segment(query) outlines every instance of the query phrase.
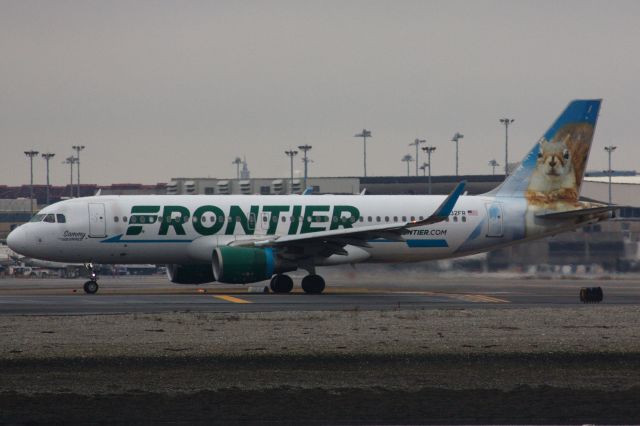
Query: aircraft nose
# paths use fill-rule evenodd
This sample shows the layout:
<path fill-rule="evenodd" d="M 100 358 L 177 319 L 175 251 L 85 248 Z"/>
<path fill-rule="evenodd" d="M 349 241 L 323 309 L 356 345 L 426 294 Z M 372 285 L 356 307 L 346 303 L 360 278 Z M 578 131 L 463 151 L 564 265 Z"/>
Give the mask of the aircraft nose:
<path fill-rule="evenodd" d="M 10 233 L 7 238 L 7 244 L 11 250 L 17 253 L 24 255 L 26 250 L 28 236 L 26 231 L 23 226 L 19 226 Z"/>

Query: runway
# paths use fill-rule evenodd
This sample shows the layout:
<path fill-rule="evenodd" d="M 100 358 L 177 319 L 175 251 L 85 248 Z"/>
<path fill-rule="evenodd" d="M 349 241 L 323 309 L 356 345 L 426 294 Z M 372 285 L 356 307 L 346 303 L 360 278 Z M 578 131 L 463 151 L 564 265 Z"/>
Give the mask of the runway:
<path fill-rule="evenodd" d="M 64 315 L 173 312 L 245 312 L 367 310 L 465 308 L 479 307 L 488 308 L 535 307 L 548 306 L 559 307 L 580 305 L 578 298 L 579 288 L 589 286 L 601 286 L 605 294 L 604 305 L 629 305 L 640 304 L 640 279 L 605 279 L 595 280 L 573 279 L 520 279 L 512 277 L 439 277 L 398 279 L 399 275 L 371 278 L 364 280 L 338 275 L 331 278 L 331 284 L 323 295 L 306 295 L 298 287 L 290 294 L 259 293 L 265 284 L 261 283 L 250 286 L 232 286 L 216 284 L 195 286 L 176 285 L 168 282 L 163 276 L 104 278 L 100 279 L 100 292 L 94 295 L 86 295 L 82 289 L 83 279 L 0 279 L 0 315 L 28 315 L 49 314 Z"/>

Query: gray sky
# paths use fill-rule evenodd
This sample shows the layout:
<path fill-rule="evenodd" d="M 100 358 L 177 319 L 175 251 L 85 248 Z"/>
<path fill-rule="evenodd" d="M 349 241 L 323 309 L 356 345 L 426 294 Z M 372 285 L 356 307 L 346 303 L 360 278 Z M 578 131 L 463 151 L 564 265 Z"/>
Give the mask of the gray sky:
<path fill-rule="evenodd" d="M 22 152 L 29 148 L 56 153 L 51 173 L 53 185 L 68 183 L 68 167 L 60 162 L 71 153 L 71 145 L 82 144 L 82 181 L 87 183 L 164 182 L 175 176 L 235 177 L 234 156 L 246 156 L 253 177 L 288 176 L 290 166 L 283 150 L 305 143 L 312 144 L 310 175 L 362 175 L 362 142 L 352 136 L 366 126 L 375 135 L 368 143 L 368 175 L 404 175 L 406 168 L 400 157 L 415 150 L 407 145 L 419 136 L 438 148 L 433 157 L 433 174 L 453 174 L 455 150 L 450 138 L 456 130 L 466 135 L 460 144 L 460 173 L 490 173 L 489 160 L 504 161 L 504 129 L 497 121 L 504 114 L 517 120 L 510 129 L 510 161 L 519 160 L 572 98 L 604 98 L 588 169 L 606 169 L 605 144 L 619 145 L 614 155 L 614 169 L 640 169 L 636 139 L 639 134 L 640 2 L 634 1 L 342 1 L 201 1 L 0 1 L 0 184 L 28 184 L 28 160 Z M 36 183 L 44 183 L 44 160 L 36 159 Z"/>

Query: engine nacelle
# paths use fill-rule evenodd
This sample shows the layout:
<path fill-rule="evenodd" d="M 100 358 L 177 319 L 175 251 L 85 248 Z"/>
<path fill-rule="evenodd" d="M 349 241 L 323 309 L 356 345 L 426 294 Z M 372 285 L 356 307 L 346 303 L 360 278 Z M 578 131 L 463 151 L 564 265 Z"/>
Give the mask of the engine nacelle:
<path fill-rule="evenodd" d="M 214 249 L 212 264 L 213 274 L 216 280 L 223 283 L 229 283 L 238 284 L 251 283 L 269 279 L 276 273 L 280 273 L 290 271 L 297 269 L 297 265 L 282 260 L 274 255 L 273 249 L 267 248 L 259 248 L 231 247 L 224 246 Z"/>
<path fill-rule="evenodd" d="M 185 265 L 171 264 L 166 267 L 168 279 L 172 282 L 179 284 L 202 284 L 215 281 L 215 279 L 211 266 L 207 264 L 197 265 Z"/>

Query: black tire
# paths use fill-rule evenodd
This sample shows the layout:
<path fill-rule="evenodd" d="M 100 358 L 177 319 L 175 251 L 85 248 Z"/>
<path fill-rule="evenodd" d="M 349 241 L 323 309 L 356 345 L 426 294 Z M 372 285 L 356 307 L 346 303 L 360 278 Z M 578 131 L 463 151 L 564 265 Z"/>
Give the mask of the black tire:
<path fill-rule="evenodd" d="M 290 293 L 293 288 L 293 280 L 287 275 L 280 274 L 275 276 L 271 279 L 270 286 L 271 290 L 275 293 L 280 293 L 278 294 L 286 293 Z"/>
<path fill-rule="evenodd" d="M 304 291 L 308 294 L 321 294 L 325 288 L 325 281 L 321 276 L 317 275 L 308 275 L 303 278 L 301 285 Z"/>
<path fill-rule="evenodd" d="M 96 294 L 99 288 L 98 283 L 95 281 L 86 281 L 83 287 L 86 294 Z"/>

